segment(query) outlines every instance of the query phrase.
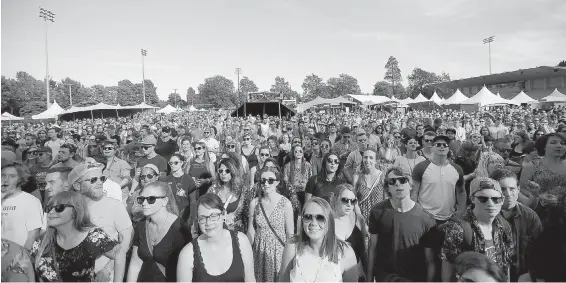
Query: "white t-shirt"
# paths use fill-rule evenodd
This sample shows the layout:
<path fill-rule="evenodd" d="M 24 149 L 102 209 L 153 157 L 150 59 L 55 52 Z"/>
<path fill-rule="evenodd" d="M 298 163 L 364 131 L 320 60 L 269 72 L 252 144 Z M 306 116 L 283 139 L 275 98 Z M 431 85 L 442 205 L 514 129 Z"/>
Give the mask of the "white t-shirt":
<path fill-rule="evenodd" d="M 58 139 L 54 141 L 52 140 L 48 140 L 50 141 L 45 142 L 44 146 L 49 147 L 52 149 L 52 159 L 55 160 L 56 160 L 58 154 L 61 146 L 62 145 L 64 144 L 64 141 L 60 139 Z"/>
<path fill-rule="evenodd" d="M 37 198 L 30 194 L 25 192 L 22 192 L 17 195 L 4 200 L 2 204 L 1 230 L 2 232 L 1 237 L 4 239 L 10 240 L 22 246 L 24 246 L 28 236 L 27 233 L 32 230 L 42 228 L 43 224 L 43 215 L 41 203 Z"/>
<path fill-rule="evenodd" d="M 122 202 L 122 192 L 121 188 L 119 184 L 109 179 L 107 179 L 103 184 L 103 190 L 106 194 L 107 197 L 115 199 L 121 202 Z"/>

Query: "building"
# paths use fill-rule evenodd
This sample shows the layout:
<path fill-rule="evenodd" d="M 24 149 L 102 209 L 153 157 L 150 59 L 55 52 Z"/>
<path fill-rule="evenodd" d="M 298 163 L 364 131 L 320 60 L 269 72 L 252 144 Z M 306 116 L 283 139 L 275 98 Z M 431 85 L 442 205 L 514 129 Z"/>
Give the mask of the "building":
<path fill-rule="evenodd" d="M 458 89 L 465 95 L 470 97 L 476 94 L 485 85 L 492 93 L 499 93 L 504 98 L 509 99 L 514 97 L 522 90 L 528 95 L 535 99 L 543 98 L 553 92 L 555 88 L 562 93 L 566 93 L 566 67 L 542 66 L 538 67 L 482 76 L 454 80 L 447 82 L 432 84 L 428 85 L 432 90 L 437 89 L 447 96 L 443 98 L 447 98 Z"/>

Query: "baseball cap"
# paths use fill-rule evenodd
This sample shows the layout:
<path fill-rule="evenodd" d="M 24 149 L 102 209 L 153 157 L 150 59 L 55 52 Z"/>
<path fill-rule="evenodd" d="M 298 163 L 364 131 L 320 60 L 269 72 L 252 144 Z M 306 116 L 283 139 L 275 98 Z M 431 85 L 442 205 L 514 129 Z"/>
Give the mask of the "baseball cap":
<path fill-rule="evenodd" d="M 84 163 L 81 163 L 73 168 L 73 170 L 69 173 L 68 178 L 68 182 L 69 184 L 73 184 L 77 182 L 81 177 L 85 175 L 89 172 L 95 170 L 100 170 L 101 166 L 98 164 L 92 163 L 88 164 Z"/>
<path fill-rule="evenodd" d="M 450 143 L 450 138 L 444 135 L 437 135 L 437 136 L 433 138 L 433 143 L 437 142 L 438 140 L 442 140 L 446 142 L 447 144 Z"/>
<path fill-rule="evenodd" d="M 52 149 L 48 147 L 44 146 L 40 146 L 34 151 L 39 152 L 52 152 Z"/>
<path fill-rule="evenodd" d="M 491 189 L 498 191 L 501 195 L 503 195 L 502 190 L 498 182 L 490 178 L 486 177 L 475 177 L 477 178 L 473 179 L 470 185 L 470 196 L 474 196 L 474 194 L 482 190 Z"/>
<path fill-rule="evenodd" d="M 152 145 L 156 146 L 157 142 L 156 138 L 152 135 L 148 135 L 142 140 L 141 144 L 144 145 Z"/>
<path fill-rule="evenodd" d="M 16 161 L 16 154 L 12 151 L 6 150 L 2 150 L 1 153 L 2 165 L 6 165 L 10 164 L 15 161 Z"/>
<path fill-rule="evenodd" d="M 340 132 L 342 133 L 340 134 L 349 134 L 351 133 L 351 129 L 349 127 L 345 126 L 343 127 L 342 127 Z"/>
<path fill-rule="evenodd" d="M 142 168 L 149 168 L 151 169 L 158 174 L 160 173 L 160 172 L 156 165 L 152 164 L 147 164 Z"/>

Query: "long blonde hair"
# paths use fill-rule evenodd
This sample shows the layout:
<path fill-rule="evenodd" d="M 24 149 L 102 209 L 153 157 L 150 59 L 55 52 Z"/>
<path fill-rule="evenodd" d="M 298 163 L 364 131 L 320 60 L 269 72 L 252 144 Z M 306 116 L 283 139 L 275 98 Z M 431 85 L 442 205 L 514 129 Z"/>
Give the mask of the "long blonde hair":
<path fill-rule="evenodd" d="M 96 226 L 91 221 L 88 206 L 82 194 L 74 191 L 63 191 L 53 196 L 49 201 L 46 207 L 50 207 L 54 205 L 63 204 L 67 204 L 73 206 L 73 226 L 77 231 L 82 232 L 87 231 Z M 57 232 L 56 228 L 48 226 L 36 254 L 35 263 L 35 267 L 38 268 L 40 263 L 40 259 L 44 254 L 49 253 L 54 263 L 56 273 L 59 279 L 61 280 L 55 255 L 55 247 Z"/>
<path fill-rule="evenodd" d="M 145 187 L 141 189 L 140 194 L 146 189 L 150 187 L 159 189 L 163 195 L 166 196 L 168 201 L 166 206 L 166 210 L 171 213 L 177 215 L 179 215 L 179 210 L 175 200 L 175 197 L 171 187 L 170 187 L 168 183 L 163 182 L 159 181 L 155 181 L 146 185 Z"/>
<path fill-rule="evenodd" d="M 499 154 L 491 152 L 485 152 L 480 155 L 480 157 L 476 171 L 476 177 L 489 177 L 488 166 L 488 165 L 492 164 L 496 164 L 499 168 L 503 168 L 505 164 L 504 160 Z"/>

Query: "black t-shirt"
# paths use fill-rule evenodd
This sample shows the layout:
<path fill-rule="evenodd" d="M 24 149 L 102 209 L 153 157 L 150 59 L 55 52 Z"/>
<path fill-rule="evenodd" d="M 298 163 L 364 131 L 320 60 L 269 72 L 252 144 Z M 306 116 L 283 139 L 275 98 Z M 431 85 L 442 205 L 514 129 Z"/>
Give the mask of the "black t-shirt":
<path fill-rule="evenodd" d="M 190 209 L 189 194 L 195 192 L 196 186 L 192 177 L 184 173 L 181 177 L 175 177 L 172 175 L 166 176 L 165 180 L 170 186 L 176 201 L 179 211 L 181 211 L 184 209 Z"/>
<path fill-rule="evenodd" d="M 340 174 L 337 175 L 332 182 L 326 182 L 328 181 L 322 182 L 318 181 L 319 176 L 312 176 L 308 181 L 305 188 L 305 192 L 310 194 L 315 197 L 319 197 L 325 199 L 330 203 L 332 197 L 336 192 L 336 188 L 338 185 L 346 182 L 346 178 Z"/>
<path fill-rule="evenodd" d="M 436 245 L 434 229 L 436 222 L 433 216 L 416 203 L 412 209 L 403 213 L 399 212 L 392 207 L 390 200 L 384 200 L 372 208 L 369 218 L 369 233 L 378 235 L 378 243 L 375 262 L 376 278 L 378 282 L 386 275 L 390 275 L 394 274 L 415 281 L 426 281 L 426 271 L 424 253 L 424 247 L 434 248 Z"/>
<path fill-rule="evenodd" d="M 148 164 L 152 164 L 156 166 L 159 169 L 160 173 L 166 172 L 167 168 L 167 163 L 166 159 L 162 156 L 158 154 L 156 156 L 150 159 L 147 158 L 147 157 L 139 159 L 137 168 L 141 170 L 144 166 Z M 139 174 L 137 171 L 135 175 Z"/>
<path fill-rule="evenodd" d="M 156 150 L 155 148 L 156 153 L 162 156 L 167 160 L 169 160 L 172 155 L 177 151 L 177 144 L 175 140 L 173 139 L 169 139 L 169 140 L 165 142 L 160 138 L 157 141 Z"/>

